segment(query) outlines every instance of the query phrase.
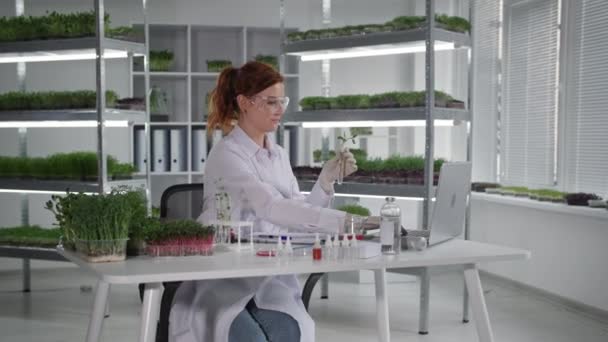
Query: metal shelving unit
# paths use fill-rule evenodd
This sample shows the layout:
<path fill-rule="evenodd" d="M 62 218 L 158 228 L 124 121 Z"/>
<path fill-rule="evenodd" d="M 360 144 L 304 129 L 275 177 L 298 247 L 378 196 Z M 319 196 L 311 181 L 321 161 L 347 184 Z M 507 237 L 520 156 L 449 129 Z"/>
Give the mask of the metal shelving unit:
<path fill-rule="evenodd" d="M 400 184 L 368 183 L 343 182 L 341 185 L 335 184 L 334 187 L 336 193 L 356 196 L 359 195 L 387 196 L 400 197 L 407 197 L 422 198 L 426 192 L 422 185 Z M 299 180 L 298 183 L 301 191 L 311 191 L 316 181 L 309 181 Z M 435 186 L 432 190 L 434 195 Z"/>
<path fill-rule="evenodd" d="M 434 128 L 437 120 L 454 120 L 454 123 L 467 122 L 467 162 L 471 159 L 471 135 L 472 115 L 470 110 L 471 100 L 471 56 L 472 40 L 469 34 L 448 31 L 435 26 L 435 0 L 425 0 L 426 24 L 420 28 L 395 32 L 386 32 L 292 42 L 287 42 L 284 32 L 282 36 L 282 54 L 299 56 L 304 60 L 322 60 L 323 80 L 322 96 L 329 97 L 329 82 L 330 58 L 341 53 L 356 52 L 363 56 L 366 52 L 378 50 L 394 51 L 399 48 L 408 49 L 412 53 L 420 52 L 425 54 L 425 85 L 426 93 L 425 106 L 417 108 L 306 111 L 285 113 L 285 125 L 297 125 L 316 122 L 322 127 L 324 123 L 335 122 L 372 121 L 387 125 L 391 122 L 421 120 L 426 129 L 425 142 L 425 150 L 424 185 L 344 183 L 336 186 L 335 191 L 339 194 L 418 197 L 423 199 L 423 229 L 428 229 L 432 200 L 436 190 L 433 184 L 434 174 Z M 465 109 L 439 108 L 435 107 L 435 51 L 447 46 L 451 49 L 465 48 L 469 51 L 468 66 L 468 96 Z M 415 273 L 421 278 L 420 312 L 419 333 L 424 334 L 428 333 L 428 321 L 430 277 L 426 268 Z M 331 21 L 331 0 L 323 0 L 323 24 L 328 25 Z M 468 296 L 465 290 L 463 313 L 463 321 L 468 323 Z M 280 21 L 283 28 L 285 19 L 285 7 L 284 0 L 280 0 Z M 303 190 L 310 190 L 314 182 L 306 181 L 298 181 Z M 468 239 L 469 208 L 467 214 L 465 234 Z M 327 296 L 327 282 L 322 288 L 322 298 Z M 469 6 L 469 17 L 472 21 L 473 5 L 470 1 Z M 323 151 L 328 151 L 328 140 L 323 142 Z M 380 55 L 373 53 L 366 56 Z"/>
<path fill-rule="evenodd" d="M 186 159 L 185 166 L 177 171 L 157 170 L 150 172 L 155 181 L 152 187 L 154 204 L 158 201 L 162 192 L 166 187 L 176 183 L 191 183 L 202 182 L 203 172 L 196 163 L 194 152 L 195 135 L 206 129 L 206 115 L 205 94 L 212 90 L 220 73 L 208 71 L 205 61 L 216 59 L 230 60 L 234 66 L 239 66 L 254 58 L 258 54 L 280 56 L 280 49 L 277 39 L 280 33 L 277 28 L 267 27 L 233 26 L 217 26 L 190 24 L 150 23 L 151 49 L 173 51 L 174 61 L 169 70 L 149 72 L 151 83 L 167 94 L 168 122 L 151 122 L 152 130 L 173 129 L 184 129 L 186 145 L 180 148 L 185 152 Z M 289 57 L 289 67 L 284 75 L 291 89 L 296 89 L 288 95 L 295 101 L 290 107 L 297 105 L 298 62 L 296 57 Z M 135 95 L 141 94 L 141 79 L 145 74 L 138 65 L 134 63 L 131 73 Z M 215 136 L 205 140 L 208 151 L 221 136 Z M 134 132 L 139 129 L 139 125 L 134 125 Z M 135 23 L 136 28 L 141 24 Z"/>
<path fill-rule="evenodd" d="M 81 59 L 95 59 L 94 55 L 98 46 L 98 39 L 95 37 L 85 37 L 81 38 L 73 38 L 59 39 L 39 40 L 12 42 L 6 42 L 0 43 L 0 57 L 48 57 L 52 56 L 59 57 L 63 56 L 86 55 L 90 55 L 87 58 L 81 57 Z M 146 45 L 141 43 L 110 38 L 102 38 L 100 43 L 104 48 L 105 53 L 110 55 L 118 53 L 123 54 L 122 58 L 126 58 L 128 53 L 138 56 L 142 56 L 146 54 Z"/>
<path fill-rule="evenodd" d="M 48 192 L 65 193 L 68 188 L 70 192 L 74 192 L 97 193 L 99 189 L 99 183 L 94 181 L 80 181 L 58 180 L 47 180 L 0 178 L 0 188 L 4 191 L 11 190 L 15 192 Z M 119 186 L 128 186 L 138 188 L 146 185 L 145 179 L 145 175 L 136 175 L 134 178 L 121 180 L 110 180 L 106 183 L 111 189 Z"/>
<path fill-rule="evenodd" d="M 41 126 L 44 126 L 44 122 L 52 121 L 56 122 L 73 121 L 97 121 L 97 109 L 70 109 L 68 110 L 48 110 L 26 111 L 0 111 L 0 127 L 12 127 L 19 128 L 22 122 L 41 122 Z M 145 123 L 145 111 L 124 110 L 107 108 L 104 112 L 104 117 L 106 120 L 123 122 L 125 125 L 140 124 Z"/>
<path fill-rule="evenodd" d="M 385 121 L 426 120 L 426 109 L 423 107 L 414 107 L 410 108 L 367 109 L 337 110 L 318 110 L 293 112 L 285 114 L 283 121 L 285 125 L 297 125 L 307 122 L 329 122 L 376 121 Z M 470 113 L 468 110 L 448 108 L 435 108 L 433 111 L 435 120 L 449 120 L 466 121 L 470 120 Z"/>
<path fill-rule="evenodd" d="M 11 111 L 0 112 L 0 126 L 19 128 L 19 140 L 20 156 L 27 157 L 27 136 L 29 127 L 49 128 L 53 127 L 83 127 L 83 123 L 88 120 L 91 124 L 86 127 L 96 127 L 97 137 L 98 181 L 93 182 L 32 180 L 7 178 L 0 178 L 0 191 L 21 193 L 21 225 L 29 225 L 28 193 L 62 193 L 69 189 L 76 192 L 102 193 L 110 191 L 113 187 L 124 185 L 144 188 L 148 199 L 148 208 L 151 209 L 149 199 L 150 171 L 148 166 L 144 176 L 123 180 L 109 180 L 107 174 L 106 127 L 131 127 L 135 124 L 143 124 L 146 132 L 146 141 L 149 141 L 150 111 L 135 111 L 111 109 L 105 107 L 106 75 L 105 60 L 109 58 L 123 58 L 131 60 L 135 56 L 144 56 L 144 82 L 147 95 L 149 87 L 147 1 L 141 0 L 144 20 L 144 32 L 145 42 L 141 43 L 108 38 L 104 37 L 104 0 L 94 0 L 97 36 L 92 37 L 27 41 L 0 43 L 0 63 L 13 63 L 17 66 L 18 88 L 24 92 L 25 88 L 26 67 L 28 62 L 47 62 L 71 60 L 95 60 L 97 104 L 95 109 L 69 110 Z M 53 250 L 16 247 L 12 248 L 3 246 L 1 252 L 9 256 L 19 257 L 23 259 L 23 283 L 24 291 L 30 291 L 30 259 L 42 258 L 49 260 L 59 260 Z M 24 0 L 15 0 L 16 16 L 24 15 Z M 111 126 L 110 121 L 122 121 L 120 126 Z M 146 155 L 150 155 L 150 146 L 146 144 Z M 149 100 L 146 95 L 145 107 L 149 109 Z M 77 122 L 72 126 L 66 124 L 67 122 Z"/>
<path fill-rule="evenodd" d="M 423 47 L 426 39 L 427 29 L 425 28 L 407 30 L 392 32 L 383 32 L 352 36 L 299 41 L 285 44 L 284 51 L 287 55 L 305 56 L 313 54 L 336 52 L 360 51 L 365 48 L 374 49 L 384 49 L 406 47 Z M 436 44 L 449 43 L 453 43 L 455 48 L 470 46 L 470 37 L 465 34 L 434 28 L 433 32 Z"/>

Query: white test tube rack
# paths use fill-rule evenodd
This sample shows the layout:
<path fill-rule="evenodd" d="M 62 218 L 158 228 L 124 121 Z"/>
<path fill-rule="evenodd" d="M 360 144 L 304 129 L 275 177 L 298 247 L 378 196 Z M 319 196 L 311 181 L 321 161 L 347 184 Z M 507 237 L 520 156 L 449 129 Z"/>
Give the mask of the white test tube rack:
<path fill-rule="evenodd" d="M 220 232 L 227 228 L 232 228 L 236 229 L 237 239 L 237 243 L 235 247 L 230 244 L 230 240 L 228 237 L 228 241 L 219 241 L 219 244 L 216 239 L 216 246 L 225 246 L 236 249 L 237 251 L 246 250 L 254 250 L 253 239 L 253 222 L 249 221 L 225 221 L 215 220 L 210 222 L 210 224 L 217 228 L 215 229 Z M 242 238 L 243 234 L 242 229 L 248 229 L 249 243 L 247 244 L 242 244 Z"/>

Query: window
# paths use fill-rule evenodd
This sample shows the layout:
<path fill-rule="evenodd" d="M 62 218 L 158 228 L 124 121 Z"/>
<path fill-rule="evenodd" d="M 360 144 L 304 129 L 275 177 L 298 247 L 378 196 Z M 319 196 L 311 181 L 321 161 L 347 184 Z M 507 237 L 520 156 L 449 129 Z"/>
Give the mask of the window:
<path fill-rule="evenodd" d="M 557 122 L 557 96 L 559 33 L 558 27 L 559 19 L 559 0 L 532 0 L 525 1 L 505 0 L 505 56 L 503 112 L 501 123 L 501 183 L 536 187 L 545 187 L 554 185 L 556 168 Z"/>
<path fill-rule="evenodd" d="M 564 123 L 564 157 L 565 187 L 567 191 L 578 192 L 576 191 L 592 192 L 608 195 L 608 33 L 608 0 L 581 0 L 571 1 L 568 9 L 568 30 L 566 38 L 566 55 L 567 60 L 565 72 L 566 77 Z"/>
<path fill-rule="evenodd" d="M 476 3 L 472 20 L 473 34 L 473 98 L 473 142 L 472 146 L 473 176 L 474 181 L 495 181 L 497 173 L 496 157 L 497 141 L 497 117 L 499 106 L 499 82 L 501 49 L 500 38 L 500 29 L 502 17 L 502 1 L 481 1 Z"/>

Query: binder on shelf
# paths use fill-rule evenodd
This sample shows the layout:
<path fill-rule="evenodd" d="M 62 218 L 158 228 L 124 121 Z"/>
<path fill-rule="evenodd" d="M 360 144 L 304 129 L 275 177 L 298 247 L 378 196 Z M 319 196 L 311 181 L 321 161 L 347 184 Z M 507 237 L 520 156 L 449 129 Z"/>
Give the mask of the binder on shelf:
<path fill-rule="evenodd" d="M 135 147 L 134 156 L 135 165 L 137 172 L 144 173 L 146 170 L 146 152 L 145 133 L 144 129 L 135 128 L 135 136 L 134 149 Z"/>
<path fill-rule="evenodd" d="M 169 157 L 168 154 L 168 130 L 164 129 L 154 129 L 153 132 L 153 145 L 152 143 L 153 150 L 152 154 L 153 158 L 152 171 L 155 172 L 164 172 L 168 171 L 169 167 L 168 162 Z"/>
<path fill-rule="evenodd" d="M 192 170 L 195 172 L 203 172 L 207 155 L 207 135 L 205 129 L 194 129 L 192 133 Z"/>
<path fill-rule="evenodd" d="M 186 163 L 186 147 L 184 139 L 185 135 L 184 129 L 171 129 L 170 132 L 170 171 L 175 172 L 186 171 L 185 165 Z"/>

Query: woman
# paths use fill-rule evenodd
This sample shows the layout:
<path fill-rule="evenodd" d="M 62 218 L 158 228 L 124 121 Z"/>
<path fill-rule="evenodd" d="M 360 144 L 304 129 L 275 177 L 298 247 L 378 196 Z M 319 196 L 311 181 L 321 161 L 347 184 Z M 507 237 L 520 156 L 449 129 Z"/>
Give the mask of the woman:
<path fill-rule="evenodd" d="M 239 68 L 228 68 L 223 70 L 211 95 L 208 128 L 222 128 L 226 136 L 212 148 L 206 163 L 203 213 L 199 219 L 204 223 L 216 218 L 214 195 L 221 184 L 231 197 L 231 220 L 242 220 L 241 213 L 252 213 L 255 231 L 277 233 L 286 229 L 333 233 L 339 233 L 344 225 L 345 213 L 327 208 L 333 194 L 333 183 L 338 177 L 340 156 L 344 164 L 343 171 L 346 176 L 356 171 L 356 163 L 351 152 L 346 152 L 327 162 L 310 194 L 306 197 L 301 195 L 286 152 L 268 138 L 267 134 L 276 131 L 289 100 L 284 94 L 283 77 L 271 67 L 258 62 L 250 62 Z M 300 297 L 301 290 L 295 275 L 189 282 L 183 283 L 176 294 L 170 317 L 171 340 L 178 342 L 212 342 L 314 341 L 314 323 L 306 311 Z M 242 203 L 248 203 L 249 208 L 242 208 Z"/>

